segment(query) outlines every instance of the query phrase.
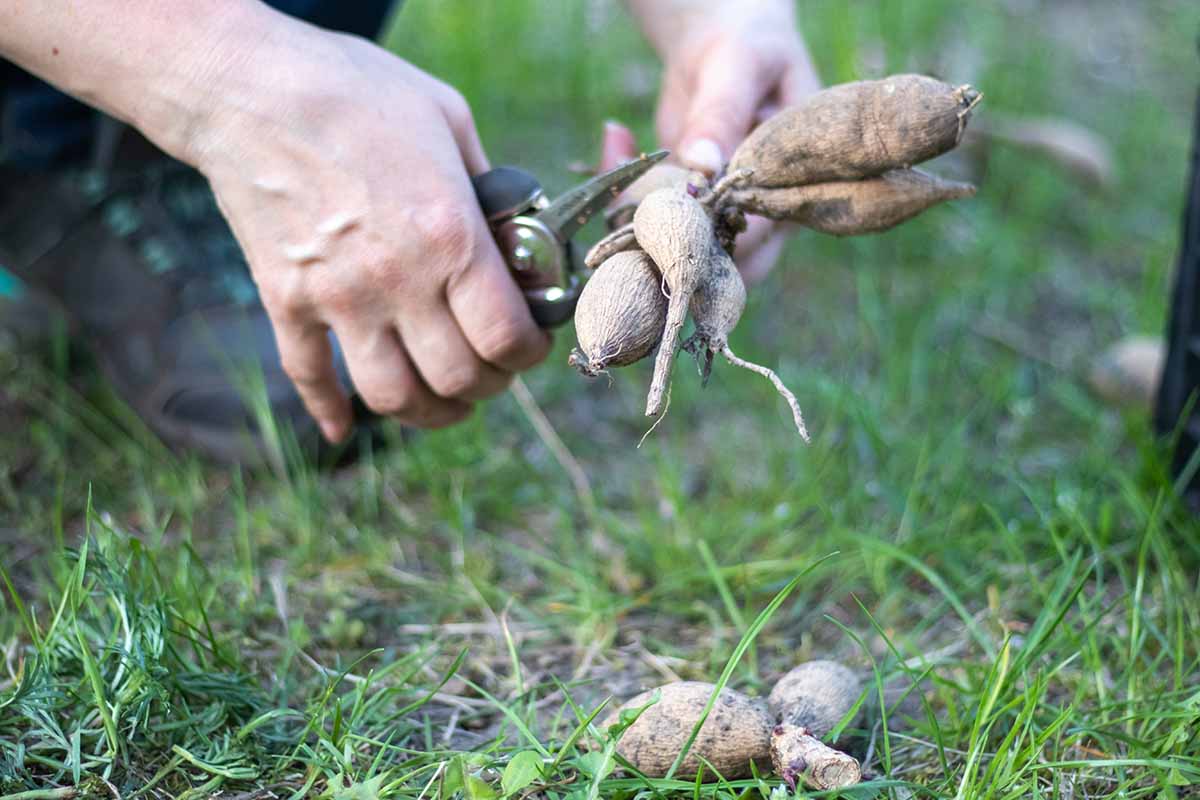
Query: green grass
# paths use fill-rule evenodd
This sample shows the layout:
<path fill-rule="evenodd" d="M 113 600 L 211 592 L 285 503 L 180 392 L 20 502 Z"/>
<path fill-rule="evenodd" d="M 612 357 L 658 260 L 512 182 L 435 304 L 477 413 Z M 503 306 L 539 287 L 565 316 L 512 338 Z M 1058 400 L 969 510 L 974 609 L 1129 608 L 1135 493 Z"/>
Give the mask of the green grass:
<path fill-rule="evenodd" d="M 72 370 L 66 349 L 0 354 L 0 797 L 294 796 L 443 798 L 778 797 L 775 779 L 696 784 L 621 774 L 598 724 L 612 703 L 674 677 L 716 680 L 760 696 L 787 666 L 809 657 L 838 657 L 870 674 L 861 718 L 847 721 L 838 743 L 864 759 L 871 782 L 854 797 L 1197 797 L 1200 770 L 1200 524 L 1174 501 L 1162 451 L 1142 416 L 1116 414 L 1090 395 L 1081 377 L 1089 357 L 1120 334 L 1160 331 L 1178 230 L 1196 62 L 1194 8 L 1186 2 L 998 4 L 802 2 L 801 20 L 827 82 L 902 70 L 930 71 L 982 87 L 988 111 L 1064 114 L 1096 129 L 1116 148 L 1119 184 L 1107 193 L 1080 187 L 1052 166 L 1003 148 L 990 152 L 977 199 L 934 211 L 888 235 L 843 241 L 800 232 L 769 282 L 755 290 L 734 347 L 776 368 L 801 398 L 815 442 L 802 447 L 769 384 L 719 368 L 706 390 L 681 367 L 669 416 L 640 449 L 645 368 L 588 385 L 566 369 L 567 332 L 549 363 L 526 377 L 535 396 L 590 478 L 600 511 L 589 511 L 511 396 L 496 399 L 460 428 L 391 442 L 351 468 L 323 473 L 295 458 L 282 438 L 274 468 L 226 471 L 168 453 L 89 374 Z M 593 157 L 602 120 L 626 119 L 651 143 L 655 64 L 619 9 L 604 2 L 409 0 L 388 39 L 397 50 L 466 93 L 493 159 L 532 167 L 554 191 L 569 185 L 568 162 Z M 899 725 L 882 691 L 917 683 L 921 709 Z M 957 156 L 933 168 L 951 175 L 979 168 Z"/>

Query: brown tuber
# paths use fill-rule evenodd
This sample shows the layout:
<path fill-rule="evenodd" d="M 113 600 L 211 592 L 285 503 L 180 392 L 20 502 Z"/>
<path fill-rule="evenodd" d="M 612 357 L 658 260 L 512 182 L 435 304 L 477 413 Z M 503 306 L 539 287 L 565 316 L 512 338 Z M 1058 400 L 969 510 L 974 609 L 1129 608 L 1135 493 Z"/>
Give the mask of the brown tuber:
<path fill-rule="evenodd" d="M 969 85 L 955 87 L 924 75 L 902 74 L 878 80 L 841 84 L 818 92 L 800 104 L 784 110 L 758 127 L 736 150 L 730 164 L 730 171 L 753 170 L 752 184 L 765 187 L 782 187 L 864 178 L 924 161 L 951 150 L 961 139 L 970 112 L 982 96 Z"/>
<path fill-rule="evenodd" d="M 846 787 L 861 780 L 860 764 L 853 758 L 820 742 L 808 729 L 788 722 L 776 724 L 762 702 L 727 688 L 722 690 L 674 776 L 682 780 L 694 780 L 707 762 L 726 780 L 752 776 L 752 764 L 761 770 L 769 763 L 794 791 L 798 780 L 818 790 Z M 684 747 L 716 688 L 715 684 L 691 681 L 674 683 L 637 695 L 610 714 L 601 726 L 606 729 L 617 722 L 622 710 L 640 708 L 650 703 L 654 691 L 661 692 L 658 702 L 646 708 L 632 725 L 622 732 L 616 751 L 641 773 L 650 778 L 665 777 Z"/>
<path fill-rule="evenodd" d="M 821 232 L 838 236 L 860 235 L 884 231 L 910 219 L 938 203 L 973 196 L 976 189 L 970 184 L 947 180 L 916 169 L 897 169 L 878 176 L 856 181 L 842 181 L 775 188 L 752 186 L 731 192 L 732 201 L 748 213 L 794 222 Z"/>
<path fill-rule="evenodd" d="M 647 399 L 646 416 L 658 416 L 663 409 L 679 335 L 685 321 L 692 296 L 708 268 L 714 231 L 711 219 L 701 203 L 685 191 L 677 188 L 663 188 L 651 192 L 638 207 L 633 222 L 637 243 L 653 260 L 661 272 L 664 286 L 669 292 L 667 316 L 657 354 L 651 387 Z"/>
<path fill-rule="evenodd" d="M 776 721 L 806 728 L 815 737 L 822 739 L 854 708 L 861 692 L 861 681 L 853 671 L 838 662 L 827 660 L 816 660 L 799 664 L 779 679 L 768 697 L 768 705 Z"/>
<path fill-rule="evenodd" d="M 617 253 L 605 261 L 585 285 L 578 302 L 574 317 L 578 346 L 570 355 L 569 363 L 585 375 L 594 376 L 609 368 L 629 365 L 647 356 L 659 342 L 666 319 L 667 302 L 660 289 L 660 277 L 649 256 L 640 250 Z"/>
<path fill-rule="evenodd" d="M 769 757 L 769 739 L 773 723 L 764 705 L 739 692 L 727 688 L 722 690 L 675 775 L 682 780 L 694 779 L 706 761 L 727 780 L 751 776 L 751 761 L 765 766 Z M 644 775 L 654 778 L 664 777 L 682 750 L 716 687 L 710 683 L 688 681 L 669 684 L 658 689 L 661 694 L 659 701 L 645 710 L 633 725 L 624 730 L 616 750 Z M 640 707 L 650 702 L 653 691 L 647 691 L 633 698 L 612 714 L 604 723 L 605 728 L 617 722 L 619 710 Z"/>

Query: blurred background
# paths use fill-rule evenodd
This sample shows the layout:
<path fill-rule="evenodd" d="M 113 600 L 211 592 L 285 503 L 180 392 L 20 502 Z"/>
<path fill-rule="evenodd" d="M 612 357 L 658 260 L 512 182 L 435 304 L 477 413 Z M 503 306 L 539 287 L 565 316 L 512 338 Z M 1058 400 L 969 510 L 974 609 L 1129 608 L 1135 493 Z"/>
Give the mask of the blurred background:
<path fill-rule="evenodd" d="M 1196 688 L 1200 528 L 1171 502 L 1171 480 L 1144 410 L 1116 410 L 1091 394 L 1085 376 L 1098 353 L 1123 335 L 1163 331 L 1184 199 L 1191 121 L 1200 80 L 1196 3 L 1005 0 L 987 3 L 804 0 L 798 18 L 826 84 L 913 70 L 976 86 L 986 95 L 973 123 L 1050 116 L 1084 126 L 1099 149 L 1075 166 L 984 136 L 928 166 L 933 172 L 979 183 L 977 197 L 938 208 L 888 234 L 844 240 L 798 231 L 773 274 L 755 288 L 733 344 L 743 356 L 774 367 L 801 400 L 814 441 L 807 448 L 793 435 L 787 410 L 768 383 L 718 364 L 707 389 L 681 361 L 668 417 L 641 445 L 646 364 L 587 382 L 565 365 L 573 334 L 563 329 L 551 360 L 525 377 L 531 392 L 587 478 L 572 482 L 514 397 L 501 396 L 457 429 L 408 436 L 389 428 L 386 442 L 349 467 L 321 472 L 294 455 L 283 436 L 274 466 L 229 472 L 162 449 L 64 344 L 0 349 L 0 559 L 25 603 L 43 618 L 67 589 L 73 561 L 58 554 L 88 528 L 113 570 L 105 591 L 168 605 L 171 618 L 236 643 L 236 670 L 256 690 L 255 709 L 305 708 L 326 688 L 326 668 L 386 669 L 419 651 L 431 661 L 361 723 L 365 731 L 434 683 L 464 645 L 471 651 L 459 672 L 497 695 L 531 705 L 552 676 L 575 681 L 582 698 L 626 693 L 673 676 L 714 678 L 759 608 L 792 577 L 815 564 L 734 674 L 733 684 L 753 693 L 798 657 L 831 656 L 893 676 L 904 658 L 923 665 L 937 717 L 917 737 L 954 751 L 898 740 L 873 770 L 954 792 L 968 751 L 993 752 L 1027 701 L 1033 737 L 1069 705 L 1078 730 L 1037 746 L 1008 742 L 1018 762 L 997 785 L 1022 795 L 1046 785 L 1038 760 L 1077 761 L 1084 746 L 1116 759 L 1198 755 L 1172 708 Z M 515 163 L 540 174 L 552 196 L 580 180 L 572 165 L 596 163 L 603 121 L 623 121 L 649 150 L 660 67 L 616 0 L 408 0 L 388 28 L 387 46 L 465 93 L 493 163 Z M 471 747 L 508 723 L 472 705 L 440 746 Z M 1159 780 L 1145 767 L 1086 770 L 1096 797 Z M 99 647 L 112 606 L 103 596 L 79 607 Z M 1005 641 L 1029 645 L 1018 675 L 996 677 Z M 10 599 L 0 629 L 11 652 L 26 638 Z M 971 726 L 995 686 L 988 718 L 1002 721 L 991 734 Z M 362 745 L 341 766 L 359 770 L 381 751 Z M 526 666 L 522 695 L 511 682 L 512 659 Z M 981 797 L 991 791 L 977 772 L 964 785 Z M 862 742 L 879 732 L 877 715 L 861 725 Z M 457 678 L 444 691 L 480 696 Z"/>

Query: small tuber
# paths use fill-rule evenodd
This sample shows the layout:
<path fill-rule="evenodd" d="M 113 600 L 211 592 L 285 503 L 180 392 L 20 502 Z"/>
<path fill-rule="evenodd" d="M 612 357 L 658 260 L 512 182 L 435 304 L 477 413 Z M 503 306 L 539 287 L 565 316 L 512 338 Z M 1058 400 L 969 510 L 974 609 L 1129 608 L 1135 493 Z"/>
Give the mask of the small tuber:
<path fill-rule="evenodd" d="M 827 660 L 814 660 L 796 666 L 779 679 L 768 697 L 768 705 L 776 721 L 803 727 L 819 739 L 824 738 L 854 707 L 861 692 L 861 681 L 853 671 L 838 662 Z"/>
<path fill-rule="evenodd" d="M 708 180 L 702 173 L 671 163 L 659 163 L 646 172 L 617 197 L 605 215 L 606 223 L 610 229 L 616 229 L 632 222 L 633 214 L 640 203 L 649 193 L 662 188 L 686 189 L 690 186 L 700 193 L 708 188 Z"/>
<path fill-rule="evenodd" d="M 624 366 L 634 363 L 649 354 L 659 342 L 666 317 L 667 302 L 661 291 L 659 274 L 649 256 L 640 250 L 617 253 L 606 260 L 585 285 L 576 307 L 574 320 L 578 344 L 569 357 L 569 363 L 585 375 L 595 376 L 611 366 Z"/>

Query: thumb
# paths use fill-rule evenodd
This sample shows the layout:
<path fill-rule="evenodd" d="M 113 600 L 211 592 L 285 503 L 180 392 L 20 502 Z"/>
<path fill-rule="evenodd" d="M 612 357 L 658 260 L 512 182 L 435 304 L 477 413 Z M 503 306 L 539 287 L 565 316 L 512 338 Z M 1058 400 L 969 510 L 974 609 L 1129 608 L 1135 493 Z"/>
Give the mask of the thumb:
<path fill-rule="evenodd" d="M 703 66 L 694 83 L 695 91 L 688 108 L 679 148 L 679 157 L 684 166 L 712 175 L 723 167 L 737 146 L 755 125 L 757 111 L 770 88 L 742 63 L 731 63 L 731 59 L 715 54 Z"/>
<path fill-rule="evenodd" d="M 604 130 L 598 172 L 603 173 L 637 157 L 639 152 L 634 134 L 626 126 L 614 121 L 607 121 L 604 125 Z"/>

